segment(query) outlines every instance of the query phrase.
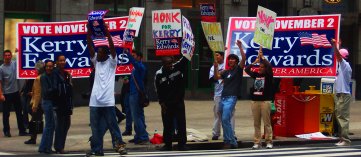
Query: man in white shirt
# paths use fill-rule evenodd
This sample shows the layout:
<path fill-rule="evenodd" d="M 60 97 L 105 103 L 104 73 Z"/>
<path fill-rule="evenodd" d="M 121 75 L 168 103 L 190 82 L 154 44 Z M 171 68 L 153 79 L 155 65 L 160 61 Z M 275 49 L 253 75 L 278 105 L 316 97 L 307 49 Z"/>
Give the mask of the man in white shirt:
<path fill-rule="evenodd" d="M 335 93 L 336 91 L 335 100 L 335 113 L 337 121 L 339 125 L 339 129 L 338 127 L 340 141 L 334 145 L 339 146 L 348 146 L 352 143 L 348 135 L 349 133 L 350 106 L 351 98 L 351 91 L 349 83 L 351 82 L 352 70 L 349 63 L 345 60 L 347 59 L 349 54 L 347 50 L 345 49 L 338 49 L 336 45 L 336 40 L 332 38 L 333 47 L 335 52 L 335 56 L 338 63 L 336 80 L 335 81 Z"/>
<path fill-rule="evenodd" d="M 121 134 L 117 121 L 115 111 L 114 85 L 115 83 L 115 74 L 117 63 L 117 59 L 113 41 L 108 29 L 109 28 L 105 28 L 105 33 L 108 39 L 109 44 L 109 48 L 106 46 L 98 47 L 98 51 L 96 55 L 94 49 L 91 37 L 92 33 L 88 26 L 87 44 L 89 51 L 91 59 L 95 68 L 95 77 L 92 91 L 90 99 L 90 121 L 92 133 L 91 146 L 91 152 L 87 152 L 87 156 L 97 155 L 102 156 L 104 155 L 103 150 L 103 138 L 107 128 L 109 129 L 116 141 L 115 150 L 122 155 L 127 153 Z"/>

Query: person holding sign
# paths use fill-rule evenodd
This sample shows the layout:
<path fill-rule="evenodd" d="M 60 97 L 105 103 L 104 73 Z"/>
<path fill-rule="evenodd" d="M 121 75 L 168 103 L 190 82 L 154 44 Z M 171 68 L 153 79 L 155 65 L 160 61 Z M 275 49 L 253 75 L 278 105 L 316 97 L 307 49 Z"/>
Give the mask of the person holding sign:
<path fill-rule="evenodd" d="M 271 102 L 274 98 L 273 85 L 273 75 L 272 66 L 265 58 L 262 51 L 262 47 L 261 45 L 258 54 L 258 56 L 254 62 L 246 67 L 245 71 L 248 75 L 254 79 L 254 82 L 251 93 L 252 99 L 252 103 L 251 107 L 254 121 L 254 127 L 255 131 L 254 136 L 254 144 L 252 149 L 257 149 L 261 148 L 261 119 L 263 120 L 265 131 L 265 138 L 267 146 L 265 147 L 268 149 L 273 149 L 272 138 L 273 135 L 270 117 L 271 106 Z M 251 70 L 252 67 L 257 64 L 259 64 L 259 71 L 257 72 Z"/>
<path fill-rule="evenodd" d="M 220 136 L 221 122 L 221 115 L 219 109 L 219 104 L 220 104 L 223 87 L 223 80 L 219 79 L 220 80 L 215 80 L 214 75 L 214 66 L 212 66 L 209 73 L 209 78 L 213 83 L 214 81 L 214 105 L 213 109 L 214 115 L 214 122 L 212 130 L 212 140 L 218 140 L 219 136 Z M 218 71 L 220 72 L 224 70 L 225 70 L 224 61 L 224 52 L 220 51 L 216 51 L 215 54 L 215 61 L 219 64 L 218 67 Z M 234 111 L 232 114 L 232 117 L 231 124 L 234 131 L 235 122 L 234 117 Z"/>
<path fill-rule="evenodd" d="M 177 134 L 179 135 L 178 148 L 179 151 L 187 150 L 186 143 L 187 139 L 186 130 L 185 105 L 184 103 L 185 87 L 185 82 L 184 75 L 188 62 L 186 57 L 183 57 L 177 62 L 175 64 L 172 57 L 167 56 L 162 58 L 163 66 L 156 72 L 155 79 L 155 84 L 160 106 L 161 104 L 163 127 L 164 128 L 163 133 L 164 141 L 165 145 L 159 150 L 166 151 L 172 151 L 172 141 L 174 130 L 174 126 L 176 126 Z"/>
<path fill-rule="evenodd" d="M 105 30 L 105 34 L 108 39 L 109 44 L 109 48 L 106 46 L 98 47 L 97 55 L 94 49 L 91 36 L 92 36 L 92 32 L 88 24 L 87 44 L 89 51 L 91 59 L 95 68 L 95 78 L 90 100 L 90 121 L 92 133 L 91 148 L 91 152 L 87 152 L 87 156 L 98 155 L 104 155 L 103 150 L 103 138 L 107 127 L 114 136 L 116 140 L 115 149 L 120 155 L 128 153 L 125 148 L 125 141 L 124 143 L 122 137 L 117 121 L 115 111 L 114 85 L 115 83 L 115 72 L 117 64 L 117 59 L 113 41 L 107 26 L 106 26 Z"/>
<path fill-rule="evenodd" d="M 336 45 L 336 40 L 332 38 L 332 42 L 335 53 L 335 56 L 338 63 L 338 65 L 335 83 L 335 90 L 336 94 L 334 98 L 335 102 L 335 113 L 339 128 L 338 128 L 340 140 L 339 142 L 334 145 L 339 146 L 349 146 L 351 143 L 351 141 L 348 135 L 349 135 L 349 129 L 350 109 L 351 95 L 351 91 L 349 83 L 351 82 L 352 70 L 349 63 L 345 60 L 347 59 L 349 54 L 347 50 L 345 49 L 338 49 Z"/>
<path fill-rule="evenodd" d="M 236 43 L 239 48 L 242 56 L 240 63 L 239 58 L 236 54 L 231 54 L 227 57 L 228 67 L 230 68 L 221 72 L 218 71 L 218 64 L 215 60 L 214 65 L 214 70 L 215 74 L 214 76 L 216 80 L 223 79 L 224 85 L 221 97 L 221 101 L 219 105 L 221 116 L 222 114 L 222 122 L 223 132 L 224 144 L 225 144 L 224 148 L 227 149 L 231 148 L 232 149 L 238 148 L 238 144 L 234 136 L 234 132 L 231 123 L 231 118 L 234 111 L 237 100 L 237 96 L 239 92 L 240 88 L 239 88 L 242 80 L 243 74 L 243 70 L 246 60 L 246 56 L 242 47 L 242 42 L 238 39 Z"/>

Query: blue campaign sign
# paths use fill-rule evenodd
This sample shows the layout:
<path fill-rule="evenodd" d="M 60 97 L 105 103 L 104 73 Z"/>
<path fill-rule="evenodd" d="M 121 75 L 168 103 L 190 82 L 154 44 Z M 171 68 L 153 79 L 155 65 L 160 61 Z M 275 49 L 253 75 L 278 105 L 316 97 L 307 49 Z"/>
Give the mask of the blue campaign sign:
<path fill-rule="evenodd" d="M 66 64 L 65 68 L 71 73 L 73 77 L 88 77 L 91 71 L 92 64 L 90 58 L 86 40 L 86 21 L 76 21 L 72 22 L 52 22 L 30 23 L 18 23 L 17 29 L 18 33 L 18 46 L 19 50 L 18 57 L 18 78 L 36 78 L 36 73 L 34 67 L 36 62 L 39 60 L 56 60 L 56 58 L 59 54 L 63 54 L 66 58 Z M 119 17 L 117 18 L 104 19 L 108 25 L 116 49 L 118 61 L 118 66 L 116 72 L 118 74 L 128 74 L 132 71 L 132 66 L 129 62 L 128 56 L 122 53 L 123 51 L 123 43 L 122 39 L 126 24 L 128 17 Z M 107 46 L 108 43 L 107 39 L 94 39 L 93 42 L 96 50 L 98 46 Z"/>
<path fill-rule="evenodd" d="M 272 46 L 272 50 L 263 49 L 264 56 L 273 66 L 274 75 L 277 77 L 334 77 L 336 74 L 336 64 L 331 43 L 331 39 L 338 39 L 339 27 L 339 15 L 331 15 L 329 16 L 315 16 L 293 17 L 285 17 L 277 18 Z M 260 46 L 253 41 L 254 31 L 254 22 L 255 18 L 240 18 L 236 17 L 230 19 L 229 28 L 227 36 L 227 47 L 230 48 L 226 51 L 226 55 L 232 53 L 240 56 L 240 52 L 235 42 L 238 40 L 242 41 L 247 58 L 246 65 L 250 64 L 257 58 L 259 47 Z M 258 68 L 253 69 L 257 70 Z"/>

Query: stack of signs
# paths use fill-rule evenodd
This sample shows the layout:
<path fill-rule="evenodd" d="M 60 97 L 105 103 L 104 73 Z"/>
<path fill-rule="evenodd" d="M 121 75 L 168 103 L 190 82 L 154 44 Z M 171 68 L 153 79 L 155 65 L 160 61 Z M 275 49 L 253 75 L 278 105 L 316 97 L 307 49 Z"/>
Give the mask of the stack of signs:
<path fill-rule="evenodd" d="M 192 58 L 195 44 L 194 39 L 194 35 L 193 35 L 191 26 L 188 20 L 188 19 L 183 16 L 182 15 L 183 32 L 183 36 L 181 52 L 183 56 L 185 56 L 189 61 Z"/>
<path fill-rule="evenodd" d="M 124 46 L 124 48 L 126 48 L 130 50 L 132 50 L 134 37 L 138 37 L 140 25 L 144 14 L 144 8 L 135 7 L 131 7 L 129 11 L 129 17 L 127 26 L 123 36 Z"/>
<path fill-rule="evenodd" d="M 97 11 L 93 11 L 88 14 L 88 23 L 93 33 L 93 38 L 97 39 L 101 38 L 105 38 L 104 28 L 105 30 L 105 28 L 103 19 L 105 15 L 108 11 L 99 10 Z"/>
<path fill-rule="evenodd" d="M 216 8 L 214 3 L 202 3 L 200 4 L 201 16 L 201 21 L 206 22 L 215 22 L 217 21 L 216 12 Z"/>
<path fill-rule="evenodd" d="M 181 41 L 180 41 L 183 34 L 182 31 L 181 14 L 181 10 L 179 9 L 173 9 L 169 10 L 156 10 L 152 11 L 152 33 L 154 41 L 154 45 L 156 50 L 156 56 L 163 56 L 178 55 L 180 50 Z"/>
<path fill-rule="evenodd" d="M 256 22 L 256 26 L 254 36 L 254 42 L 257 43 L 265 48 L 272 50 L 272 46 L 274 33 L 276 18 L 277 14 L 274 12 L 270 10 L 260 6 L 258 6 Z"/>
<path fill-rule="evenodd" d="M 224 45 L 222 33 L 221 24 L 218 22 L 201 22 L 203 30 L 204 33 L 208 44 L 210 48 L 213 52 L 219 51 L 224 52 Z"/>

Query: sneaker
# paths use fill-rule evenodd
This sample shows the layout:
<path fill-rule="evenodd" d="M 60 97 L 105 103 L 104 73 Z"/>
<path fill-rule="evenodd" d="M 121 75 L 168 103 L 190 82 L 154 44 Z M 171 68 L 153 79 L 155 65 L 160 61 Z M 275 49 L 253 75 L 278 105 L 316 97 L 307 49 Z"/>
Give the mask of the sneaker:
<path fill-rule="evenodd" d="M 218 140 L 219 138 L 219 136 L 214 136 L 213 135 L 212 140 Z"/>
<path fill-rule="evenodd" d="M 36 140 L 34 139 L 30 139 L 26 141 L 25 140 L 24 144 L 36 144 Z"/>
<path fill-rule="evenodd" d="M 4 136 L 7 137 L 11 137 L 11 133 L 9 132 L 4 132 Z"/>
<path fill-rule="evenodd" d="M 92 151 L 86 153 L 86 157 L 91 157 L 100 156 L 104 156 L 104 153 L 100 152 L 90 152 Z"/>
<path fill-rule="evenodd" d="M 238 147 L 238 145 L 230 144 L 225 144 L 223 147 L 223 149 L 237 149 Z"/>
<path fill-rule="evenodd" d="M 127 130 L 123 132 L 122 135 L 123 136 L 128 136 L 132 135 L 132 131 L 131 130 Z"/>
<path fill-rule="evenodd" d="M 273 144 L 271 143 L 267 143 L 266 148 L 267 149 L 272 149 L 273 148 Z"/>
<path fill-rule="evenodd" d="M 339 147 L 344 146 L 350 146 L 350 142 L 343 141 L 338 143 L 337 142 L 336 146 L 341 146 Z"/>
<path fill-rule="evenodd" d="M 127 145 L 123 144 L 120 144 L 116 146 L 116 150 L 120 155 L 124 155 L 127 154 L 127 151 L 125 147 Z"/>
<path fill-rule="evenodd" d="M 343 141 L 340 140 L 340 141 L 334 144 L 337 146 Z"/>
<path fill-rule="evenodd" d="M 172 151 L 172 145 L 168 146 L 170 145 L 165 145 L 157 150 L 162 151 Z"/>
<path fill-rule="evenodd" d="M 261 147 L 261 145 L 259 144 L 254 144 L 252 147 L 252 149 L 260 149 Z"/>
<path fill-rule="evenodd" d="M 142 141 L 135 141 L 134 144 L 137 145 L 146 145 L 150 143 L 149 140 L 144 140 Z"/>

